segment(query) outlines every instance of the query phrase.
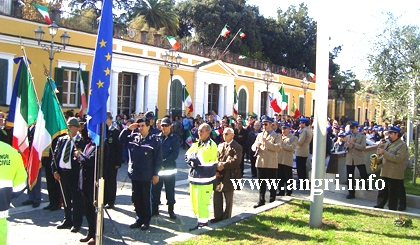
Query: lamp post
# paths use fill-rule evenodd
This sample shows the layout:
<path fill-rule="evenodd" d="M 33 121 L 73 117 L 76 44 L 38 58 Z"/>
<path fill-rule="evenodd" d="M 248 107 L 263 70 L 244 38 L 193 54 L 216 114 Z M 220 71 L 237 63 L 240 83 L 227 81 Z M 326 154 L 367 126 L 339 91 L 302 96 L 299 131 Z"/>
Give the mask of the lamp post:
<path fill-rule="evenodd" d="M 173 78 L 173 73 L 179 66 L 181 62 L 182 58 L 178 53 L 175 57 L 175 53 L 176 51 L 172 48 L 171 47 L 168 51 L 167 50 L 163 56 L 162 54 L 162 57 L 164 61 L 164 63 L 170 71 L 170 86 L 169 91 L 170 89 L 169 108 L 169 115 L 172 116 L 172 95 L 171 90 Z"/>
<path fill-rule="evenodd" d="M 67 44 L 69 43 L 70 37 L 67 33 L 68 32 L 65 32 L 60 36 L 62 48 L 61 46 L 57 46 L 54 42 L 54 38 L 56 35 L 58 31 L 59 27 L 54 21 L 52 24 L 48 26 L 49 32 L 51 39 L 50 44 L 41 44 L 41 42 L 45 33 L 41 27 L 39 27 L 34 31 L 35 33 L 35 38 L 38 42 L 38 45 L 42 47 L 42 49 L 48 52 L 49 54 L 50 65 L 48 74 L 50 78 L 51 77 L 52 67 L 52 63 L 54 59 L 54 54 L 62 51 L 62 49 L 65 49 Z"/>
<path fill-rule="evenodd" d="M 301 82 L 301 86 L 304 92 L 304 101 L 302 111 L 302 115 L 305 116 L 305 112 L 306 98 L 306 91 L 308 90 L 310 82 L 308 81 L 307 80 L 305 76 L 304 78 Z"/>
<path fill-rule="evenodd" d="M 273 82 L 273 75 L 270 69 L 268 67 L 263 75 L 263 79 L 266 84 L 266 102 L 267 104 L 268 102 L 268 88 L 269 84 Z M 268 106 L 266 103 L 266 115 L 268 114 Z"/>

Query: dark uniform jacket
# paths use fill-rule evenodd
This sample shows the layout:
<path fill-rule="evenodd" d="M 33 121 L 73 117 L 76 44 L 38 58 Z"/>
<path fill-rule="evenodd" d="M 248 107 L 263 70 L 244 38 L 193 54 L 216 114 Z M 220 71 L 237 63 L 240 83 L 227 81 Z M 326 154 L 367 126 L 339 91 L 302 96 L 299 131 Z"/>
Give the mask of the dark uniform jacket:
<path fill-rule="evenodd" d="M 230 179 L 235 177 L 231 176 L 231 172 L 236 168 L 240 168 L 240 165 L 242 158 L 243 147 L 239 143 L 234 140 L 229 144 L 224 142 L 218 145 L 218 163 L 223 163 L 224 169 L 218 173 L 220 177 L 216 178 L 215 189 L 222 181 L 223 187 L 221 191 L 233 191 L 234 189 L 233 185 Z"/>
<path fill-rule="evenodd" d="M 120 136 L 121 131 L 114 127 L 113 126 L 110 130 L 107 126 L 106 129 L 106 137 L 105 141 L 104 164 L 106 169 L 115 169 L 115 166 L 121 167 L 122 159 L 122 145 L 119 139 L 119 134 Z"/>
<path fill-rule="evenodd" d="M 246 129 L 242 128 L 243 129 L 234 129 L 234 140 L 241 145 L 244 150 L 248 149 L 247 148 L 248 131 Z"/>
<path fill-rule="evenodd" d="M 93 142 L 89 142 L 85 148 L 82 154 L 80 154 L 77 160 L 80 162 L 81 166 L 81 182 L 82 188 L 81 188 L 83 192 L 90 193 L 91 193 L 93 197 L 94 179 L 95 154 L 96 146 Z"/>
<path fill-rule="evenodd" d="M 157 137 L 150 132 L 147 136 L 142 139 L 140 134 L 131 134 L 132 131 L 127 128 L 122 131 L 120 139 L 123 141 L 126 140 L 128 144 L 130 159 L 128 168 L 128 172 L 129 176 L 132 180 L 139 181 L 151 181 L 153 176 L 157 176 L 161 168 L 162 164 L 162 154 L 161 143 Z"/>
<path fill-rule="evenodd" d="M 65 135 L 63 136 L 58 138 L 57 144 L 55 148 L 54 153 L 55 161 L 52 161 L 51 164 L 52 171 L 53 173 L 57 171 L 59 173 L 61 173 L 61 169 L 59 165 L 62 153 L 63 155 L 64 153 L 64 148 L 66 144 L 66 142 L 70 140 L 70 136 L 69 135 Z M 81 151 L 83 150 L 86 145 L 86 144 L 82 139 L 80 136 L 75 141 L 76 146 L 75 147 Z M 71 156 L 70 158 L 71 162 L 71 166 L 72 170 L 79 171 L 80 167 L 79 168 L 80 163 Z M 70 150 L 74 151 L 74 147 Z M 73 152 L 70 153 L 73 154 Z"/>
<path fill-rule="evenodd" d="M 179 154 L 180 146 L 180 141 L 179 137 L 172 133 L 171 133 L 166 137 L 163 133 L 159 133 L 158 137 L 161 142 L 162 146 L 162 166 L 159 175 L 170 175 L 175 173 L 176 167 L 176 160 Z"/>

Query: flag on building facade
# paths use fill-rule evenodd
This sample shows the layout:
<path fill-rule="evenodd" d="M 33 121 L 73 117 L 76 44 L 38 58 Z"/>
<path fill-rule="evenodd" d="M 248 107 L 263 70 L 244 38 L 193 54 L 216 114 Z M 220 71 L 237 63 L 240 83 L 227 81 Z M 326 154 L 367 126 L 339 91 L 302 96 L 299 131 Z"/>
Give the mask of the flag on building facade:
<path fill-rule="evenodd" d="M 180 43 L 174 38 L 176 37 L 171 36 L 167 36 L 167 38 L 169 42 L 173 48 L 174 50 L 178 50 L 180 47 Z"/>
<path fill-rule="evenodd" d="M 84 82 L 82 76 L 82 71 L 80 67 L 79 66 L 78 73 L 79 85 L 80 89 L 80 93 L 81 97 L 80 102 L 79 116 L 81 117 L 87 113 L 87 103 L 85 91 L 84 86 Z"/>
<path fill-rule="evenodd" d="M 226 24 L 220 33 L 220 36 L 224 37 L 225 39 L 230 32 L 229 27 L 229 26 Z"/>
<path fill-rule="evenodd" d="M 112 0 L 104 0 L 100 21 L 93 63 L 92 74 L 87 114 L 87 128 L 93 141 L 99 146 L 100 144 L 100 124 L 106 121 L 107 113 L 107 102 L 109 95 L 109 90 L 111 73 L 111 69 L 113 46 L 113 25 L 112 4 Z"/>
<path fill-rule="evenodd" d="M 189 110 L 189 112 L 193 112 L 193 105 L 192 100 L 187 90 L 185 85 L 184 84 L 183 95 L 183 100 L 184 104 Z"/>
<path fill-rule="evenodd" d="M 42 167 L 41 162 L 42 155 L 48 156 L 48 151 L 54 138 L 60 135 L 68 132 L 68 128 L 53 88 L 51 79 L 47 78 L 47 81 L 45 85 L 38 113 L 36 127 L 35 126 L 34 138 L 31 149 L 27 167 L 28 175 L 28 184 L 31 190 L 36 183 L 38 178 L 39 169 Z"/>
<path fill-rule="evenodd" d="M 279 107 L 279 106 L 276 99 L 275 98 L 273 99 L 269 94 L 270 105 L 272 108 L 274 112 L 279 113 L 283 110 Z"/>
<path fill-rule="evenodd" d="M 287 96 L 286 96 L 283 84 L 282 82 L 282 85 L 279 90 L 281 102 L 280 102 L 279 106 L 281 109 L 282 110 L 287 110 L 288 106 Z"/>
<path fill-rule="evenodd" d="M 234 97 L 233 110 L 233 114 L 235 118 L 238 114 L 238 101 L 236 89 L 236 85 L 234 85 Z"/>
<path fill-rule="evenodd" d="M 247 58 L 245 55 L 239 55 L 238 58 L 240 60 Z"/>
<path fill-rule="evenodd" d="M 39 107 L 38 106 L 38 100 L 35 91 L 31 75 L 27 66 L 29 64 L 29 60 L 25 61 L 26 57 L 19 57 L 14 59 L 14 63 L 19 64 L 19 67 L 15 79 L 10 106 L 7 125 L 9 126 L 13 126 L 13 133 L 12 146 L 21 152 L 22 157 L 25 167 L 26 167 L 29 154 L 28 127 L 36 122 Z"/>
<path fill-rule="evenodd" d="M 243 32 L 241 30 L 239 34 L 240 38 L 243 38 L 247 35 Z"/>
<path fill-rule="evenodd" d="M 296 119 L 300 116 L 300 112 L 298 108 L 296 106 L 295 101 L 293 96 L 292 107 L 291 109 L 293 113 L 294 113 L 293 118 Z"/>
<path fill-rule="evenodd" d="M 316 81 L 316 75 L 314 73 L 310 72 L 306 73 L 311 77 L 313 81 Z"/>
<path fill-rule="evenodd" d="M 40 5 L 36 4 L 33 4 L 33 5 L 43 17 L 48 25 L 52 24 L 52 22 L 50 18 L 48 8 L 45 6 Z"/>

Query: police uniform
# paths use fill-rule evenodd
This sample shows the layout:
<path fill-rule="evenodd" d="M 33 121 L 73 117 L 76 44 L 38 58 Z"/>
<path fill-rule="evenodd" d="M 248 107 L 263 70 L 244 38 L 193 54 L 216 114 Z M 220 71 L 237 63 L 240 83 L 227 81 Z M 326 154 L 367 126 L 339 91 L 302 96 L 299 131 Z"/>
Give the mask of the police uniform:
<path fill-rule="evenodd" d="M 160 133 L 160 130 L 155 127 L 151 123 L 149 133 L 153 134 L 151 135 L 156 135 Z M 152 119 L 155 120 L 155 115 L 153 111 L 149 111 L 145 113 L 145 118 L 150 119 L 148 120 Z"/>
<path fill-rule="evenodd" d="M 177 172 L 176 165 L 176 160 L 178 156 L 180 148 L 179 137 L 172 133 L 166 136 L 161 132 L 158 137 L 162 144 L 162 166 L 159 172 L 159 182 L 155 185 L 152 186 L 152 212 L 154 215 L 158 214 L 158 207 L 160 204 L 161 191 L 164 183 L 168 208 L 168 214 L 170 215 L 171 219 L 175 219 L 176 217 L 174 213 L 175 195 L 175 176 Z"/>
<path fill-rule="evenodd" d="M 7 225 L 8 209 L 12 198 L 15 197 L 23 192 L 26 186 L 26 177 L 27 175 L 23 165 L 23 161 L 21 155 L 11 146 L 5 143 L 0 141 L 0 244 L 5 245 L 7 242 Z"/>
<path fill-rule="evenodd" d="M 117 174 L 118 170 L 121 166 L 122 160 L 122 144 L 120 143 L 119 136 L 121 131 L 116 128 L 112 126 L 110 128 L 106 128 L 105 148 L 104 157 L 104 172 L 105 186 L 104 205 L 108 204 L 107 208 L 108 207 L 113 208 L 115 204 L 117 187 Z"/>
<path fill-rule="evenodd" d="M 148 229 L 151 218 L 151 181 L 154 176 L 158 176 L 159 171 L 161 170 L 162 162 L 162 153 L 161 144 L 158 138 L 149 131 L 149 133 L 146 137 L 142 137 L 141 134 L 131 134 L 131 130 L 127 128 L 122 131 L 120 139 L 127 141 L 128 145 L 130 158 L 128 166 L 128 174 L 132 182 L 133 195 L 132 198 L 138 219 L 130 228 L 137 228 L 143 225 Z"/>

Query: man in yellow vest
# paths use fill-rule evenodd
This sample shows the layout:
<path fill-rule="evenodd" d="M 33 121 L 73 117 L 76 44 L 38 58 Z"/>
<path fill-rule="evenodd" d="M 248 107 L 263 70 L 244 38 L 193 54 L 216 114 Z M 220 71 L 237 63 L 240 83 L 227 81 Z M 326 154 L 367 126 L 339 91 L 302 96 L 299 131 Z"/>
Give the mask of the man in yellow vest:
<path fill-rule="evenodd" d="M 0 141 L 0 245 L 7 245 L 7 224 L 8 210 L 12 198 L 17 196 L 22 193 L 26 186 L 26 181 L 27 175 L 23 165 L 23 161 L 21 156 L 16 149 L 9 145 L 5 143 Z"/>

